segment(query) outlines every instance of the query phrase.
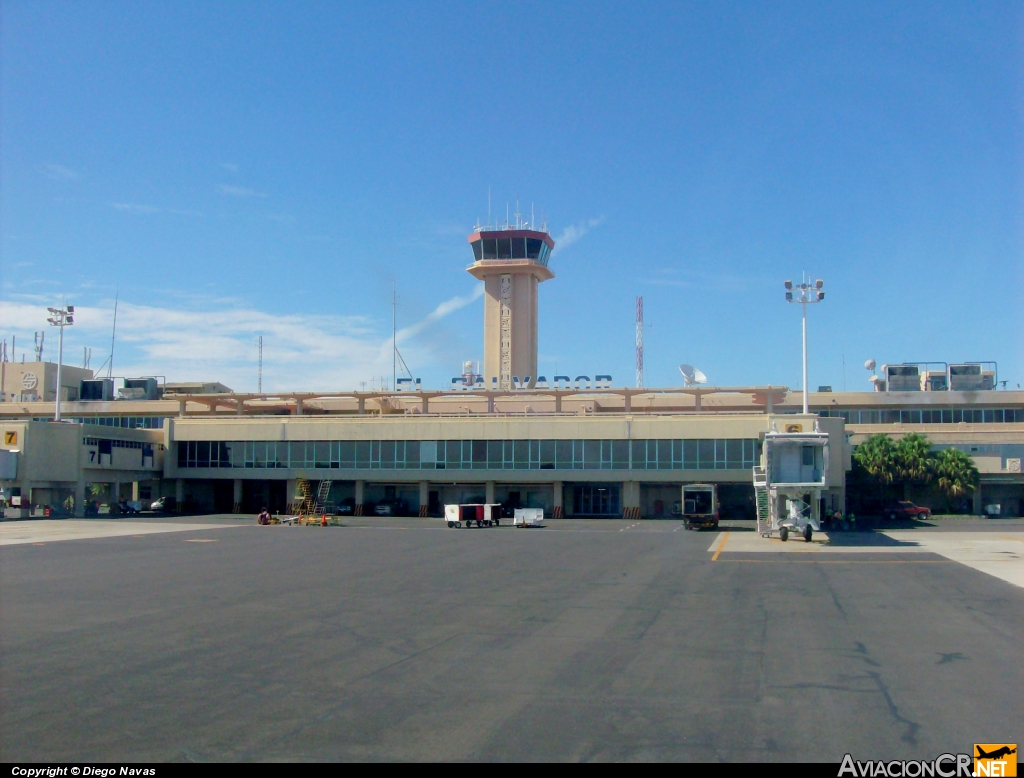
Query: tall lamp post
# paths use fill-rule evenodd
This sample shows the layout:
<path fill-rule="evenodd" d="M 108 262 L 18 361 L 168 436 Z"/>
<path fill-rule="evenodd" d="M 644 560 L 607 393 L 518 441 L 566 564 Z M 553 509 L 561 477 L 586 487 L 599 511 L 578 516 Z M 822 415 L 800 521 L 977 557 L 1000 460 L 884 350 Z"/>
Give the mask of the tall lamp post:
<path fill-rule="evenodd" d="M 74 306 L 67 305 L 61 308 L 48 308 L 50 315 L 47 321 L 53 326 L 59 327 L 59 339 L 56 387 L 55 421 L 61 421 L 61 394 L 62 386 L 61 382 L 62 364 L 63 331 L 65 326 L 71 326 L 74 322 Z"/>
<path fill-rule="evenodd" d="M 785 298 L 788 303 L 799 303 L 802 307 L 802 346 L 803 390 L 803 415 L 809 414 L 808 395 L 807 331 L 807 304 L 820 302 L 824 299 L 823 280 L 818 279 L 812 284 L 809 279 L 795 285 L 790 279 L 785 281 Z"/>

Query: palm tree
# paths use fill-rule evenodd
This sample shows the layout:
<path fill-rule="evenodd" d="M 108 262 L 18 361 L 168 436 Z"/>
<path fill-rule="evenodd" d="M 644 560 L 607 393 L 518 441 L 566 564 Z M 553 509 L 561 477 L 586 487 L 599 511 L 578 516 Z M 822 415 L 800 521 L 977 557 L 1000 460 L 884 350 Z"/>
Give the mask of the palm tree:
<path fill-rule="evenodd" d="M 931 452 L 931 444 L 927 437 L 918 433 L 910 433 L 896 443 L 895 464 L 897 475 L 904 481 L 904 499 L 910 499 L 910 488 L 913 483 L 927 483 L 931 481 L 933 476 L 934 458 Z"/>
<path fill-rule="evenodd" d="M 868 438 L 856 448 L 853 457 L 862 468 L 884 485 L 893 483 L 898 473 L 897 464 L 897 448 L 891 438 L 884 434 L 876 434 Z"/>
<path fill-rule="evenodd" d="M 919 433 L 910 433 L 902 438 L 896 445 L 896 452 L 895 461 L 897 473 L 900 477 L 913 482 L 929 482 L 932 477 L 932 463 L 931 444 L 927 437 Z"/>
<path fill-rule="evenodd" d="M 885 434 L 876 434 L 868 438 L 856 448 L 853 454 L 853 458 L 858 467 L 872 477 L 878 484 L 878 490 L 877 499 L 882 502 L 886 486 L 892 484 L 897 475 L 896 464 L 896 447 L 893 441 Z"/>
<path fill-rule="evenodd" d="M 975 490 L 978 479 L 978 471 L 971 457 L 958 449 L 947 448 L 938 452 L 935 458 L 935 472 L 938 477 L 937 484 L 946 497 L 948 509 L 949 501 L 962 497 Z"/>

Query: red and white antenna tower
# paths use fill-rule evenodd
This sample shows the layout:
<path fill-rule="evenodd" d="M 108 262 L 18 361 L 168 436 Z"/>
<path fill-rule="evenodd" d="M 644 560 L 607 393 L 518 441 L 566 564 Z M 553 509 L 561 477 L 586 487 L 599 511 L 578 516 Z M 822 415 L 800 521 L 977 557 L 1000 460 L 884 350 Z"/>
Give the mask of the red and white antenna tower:
<path fill-rule="evenodd" d="M 641 295 L 636 298 L 636 388 L 643 388 L 644 373 L 643 354 L 643 299 Z"/>

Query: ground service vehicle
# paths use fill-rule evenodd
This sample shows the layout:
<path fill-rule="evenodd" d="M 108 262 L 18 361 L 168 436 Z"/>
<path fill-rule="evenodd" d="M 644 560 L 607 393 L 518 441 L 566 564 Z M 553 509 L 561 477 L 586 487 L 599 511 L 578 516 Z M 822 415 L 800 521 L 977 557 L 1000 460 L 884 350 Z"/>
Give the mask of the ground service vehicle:
<path fill-rule="evenodd" d="M 718 528 L 719 514 L 717 496 L 717 487 L 713 484 L 687 484 L 682 487 L 681 516 L 688 530 L 710 528 Z"/>
<path fill-rule="evenodd" d="M 470 527 L 474 525 L 480 527 L 499 526 L 501 516 L 501 504 L 463 504 L 457 505 L 445 504 L 445 519 L 448 527 L 453 528 L 465 526 Z"/>

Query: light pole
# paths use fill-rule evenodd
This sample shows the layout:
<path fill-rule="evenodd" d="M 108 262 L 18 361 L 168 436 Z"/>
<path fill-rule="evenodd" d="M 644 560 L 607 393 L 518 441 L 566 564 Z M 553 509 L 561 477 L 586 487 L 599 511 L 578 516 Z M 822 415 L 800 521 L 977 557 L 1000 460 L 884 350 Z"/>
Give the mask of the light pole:
<path fill-rule="evenodd" d="M 56 387 L 55 421 L 61 421 L 61 376 L 63 337 L 64 327 L 74 325 L 74 306 L 67 305 L 61 308 L 47 308 L 51 315 L 48 319 L 48 323 L 59 328 L 59 339 Z"/>
<path fill-rule="evenodd" d="M 807 304 L 820 302 L 824 299 L 823 282 L 820 278 L 812 284 L 808 279 L 795 286 L 792 281 L 786 280 L 784 284 L 786 290 L 785 298 L 788 303 L 799 303 L 802 307 L 802 347 L 803 389 L 803 415 L 809 414 L 808 397 L 807 331 Z"/>

